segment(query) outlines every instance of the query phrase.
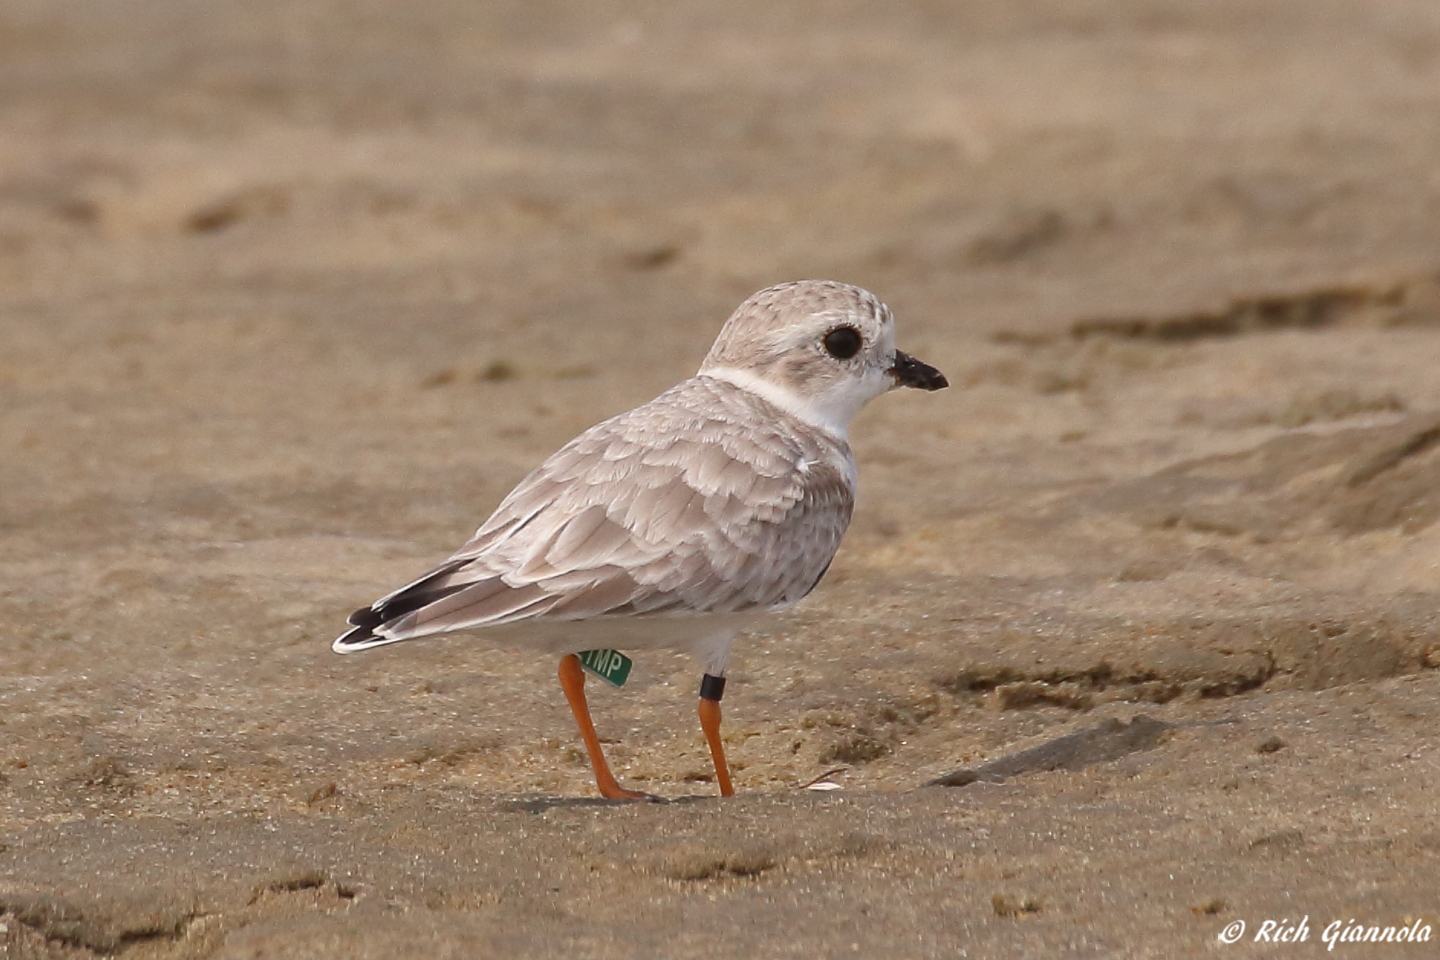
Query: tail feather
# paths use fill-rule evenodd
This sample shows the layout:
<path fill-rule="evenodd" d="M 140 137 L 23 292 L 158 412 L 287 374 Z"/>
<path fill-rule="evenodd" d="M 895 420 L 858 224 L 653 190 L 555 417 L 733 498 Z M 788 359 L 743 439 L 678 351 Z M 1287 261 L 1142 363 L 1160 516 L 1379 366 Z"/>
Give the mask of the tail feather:
<path fill-rule="evenodd" d="M 377 611 L 374 606 L 367 606 L 356 610 L 348 616 L 347 622 L 353 626 L 371 628 L 381 625 L 385 622 L 385 617 Z"/>
<path fill-rule="evenodd" d="M 337 653 L 352 653 L 396 642 L 402 638 L 390 638 L 376 635 L 367 627 L 357 626 L 339 637 L 332 644 L 332 650 Z"/>
<path fill-rule="evenodd" d="M 444 564 L 403 588 L 366 607 L 360 608 L 351 613 L 347 619 L 354 628 L 332 642 L 332 650 L 342 653 L 353 652 L 398 641 L 407 637 L 391 638 L 377 635 L 375 631 L 429 605 L 467 588 L 471 583 L 452 584 L 447 582 L 448 577 L 468 561 L 462 559 Z"/>
<path fill-rule="evenodd" d="M 349 615 L 348 622 L 353 626 L 371 629 L 396 621 L 407 615 L 461 591 L 473 584 L 464 583 L 411 591 L 368 607 L 357 609 Z"/>

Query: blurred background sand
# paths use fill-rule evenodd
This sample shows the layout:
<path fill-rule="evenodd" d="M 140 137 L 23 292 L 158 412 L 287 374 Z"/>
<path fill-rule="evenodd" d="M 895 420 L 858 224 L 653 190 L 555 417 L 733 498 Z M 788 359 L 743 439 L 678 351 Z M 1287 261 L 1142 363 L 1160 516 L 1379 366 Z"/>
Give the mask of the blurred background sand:
<path fill-rule="evenodd" d="M 1294 956 L 1298 948 L 1250 942 L 1261 920 L 1307 915 L 1316 931 L 1331 919 L 1439 924 L 1440 829 L 1434 825 L 1440 646 L 1440 8 L 1428 0 L 1123 0 L 801 5 L 402 3 L 5 0 L 0 17 L 0 941 L 9 957 L 805 956 L 994 957 Z M 823 586 L 772 632 L 737 644 L 725 721 L 740 797 L 719 803 L 694 713 L 698 668 L 680 656 L 644 656 L 623 692 L 591 688 L 596 721 L 622 780 L 683 803 L 600 806 L 549 660 L 445 640 L 339 659 L 327 647 L 349 611 L 445 556 L 534 464 L 581 429 L 692 374 L 729 311 L 754 289 L 799 276 L 836 278 L 874 289 L 897 313 L 901 345 L 949 374 L 951 391 L 883 397 L 855 425 L 862 488 L 854 525 Z M 1145 714 L 1178 724 L 1156 747 L 1113 762 L 945 790 L 919 784 L 1102 722 Z M 1237 918 L 1253 932 L 1228 949 L 1215 936 Z M 797 789 L 830 770 L 836 792 Z"/>

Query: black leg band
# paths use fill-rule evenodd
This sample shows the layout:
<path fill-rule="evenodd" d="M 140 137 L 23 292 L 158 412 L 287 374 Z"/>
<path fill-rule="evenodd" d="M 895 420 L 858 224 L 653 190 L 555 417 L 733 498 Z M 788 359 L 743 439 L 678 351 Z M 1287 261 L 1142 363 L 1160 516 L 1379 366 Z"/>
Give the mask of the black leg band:
<path fill-rule="evenodd" d="M 726 679 L 722 676 L 715 676 L 707 673 L 703 675 L 699 698 L 718 702 L 722 699 L 726 683 Z"/>

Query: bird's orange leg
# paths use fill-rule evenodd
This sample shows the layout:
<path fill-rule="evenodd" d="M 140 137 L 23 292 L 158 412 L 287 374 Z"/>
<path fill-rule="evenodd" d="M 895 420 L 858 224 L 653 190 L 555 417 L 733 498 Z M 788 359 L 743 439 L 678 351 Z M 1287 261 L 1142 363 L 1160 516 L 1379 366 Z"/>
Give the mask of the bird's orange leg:
<path fill-rule="evenodd" d="M 562 658 L 559 668 L 559 681 L 574 715 L 591 762 L 598 788 L 602 796 L 609 799 L 652 799 L 648 794 L 621 788 L 610 771 L 603 755 L 600 743 L 590 716 L 584 690 L 585 677 L 578 656 L 571 654 Z"/>
<path fill-rule="evenodd" d="M 723 695 L 725 680 L 707 673 L 702 680 L 699 713 L 701 724 L 712 755 L 717 781 L 722 797 L 732 796 L 734 792 L 720 734 L 721 713 L 720 700 Z"/>

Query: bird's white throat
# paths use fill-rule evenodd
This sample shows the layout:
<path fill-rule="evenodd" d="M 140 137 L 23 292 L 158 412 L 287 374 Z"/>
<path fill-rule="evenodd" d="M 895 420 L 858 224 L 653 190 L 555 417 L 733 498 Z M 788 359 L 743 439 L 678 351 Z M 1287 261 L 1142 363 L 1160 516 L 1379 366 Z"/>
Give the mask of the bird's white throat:
<path fill-rule="evenodd" d="M 749 371 L 733 367 L 713 367 L 702 370 L 699 375 L 723 381 L 759 396 L 778 408 L 808 424 L 843 441 L 847 440 L 848 426 L 863 401 L 852 409 L 850 404 L 833 402 L 833 398 L 803 396 L 784 386 L 762 378 Z"/>

